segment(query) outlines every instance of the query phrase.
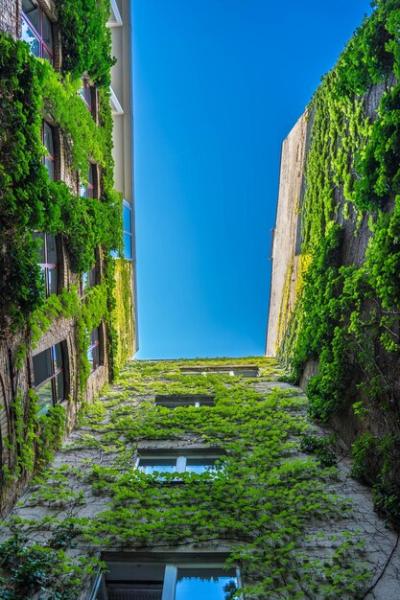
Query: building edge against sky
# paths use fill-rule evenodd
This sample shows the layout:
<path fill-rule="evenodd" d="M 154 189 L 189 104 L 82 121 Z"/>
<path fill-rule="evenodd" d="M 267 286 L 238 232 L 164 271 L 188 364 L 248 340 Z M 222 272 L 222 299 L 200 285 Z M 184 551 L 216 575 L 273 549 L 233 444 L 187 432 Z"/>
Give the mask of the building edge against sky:
<path fill-rule="evenodd" d="M 117 61 L 111 70 L 111 99 L 113 122 L 113 148 L 114 170 L 114 183 L 116 190 L 122 194 L 123 202 L 123 235 L 125 267 L 131 277 L 133 293 L 131 310 L 132 312 L 131 330 L 133 355 L 138 349 L 138 325 L 137 302 L 135 227 L 134 173 L 133 158 L 133 88 L 132 65 L 132 3 L 128 0 L 110 0 L 111 14 L 108 24 L 111 31 L 112 47 L 112 54 Z M 124 332 L 129 326 L 129 314 L 125 313 L 119 334 L 124 336 Z M 118 286 L 118 269 L 117 271 L 117 288 Z"/>

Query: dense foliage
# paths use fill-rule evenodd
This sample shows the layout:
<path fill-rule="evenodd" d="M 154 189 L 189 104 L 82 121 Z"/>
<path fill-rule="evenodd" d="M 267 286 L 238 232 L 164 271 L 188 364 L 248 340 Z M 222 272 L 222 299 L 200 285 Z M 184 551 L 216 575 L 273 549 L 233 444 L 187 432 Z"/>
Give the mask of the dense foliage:
<path fill-rule="evenodd" d="M 78 1 L 61 1 L 57 2 L 58 22 L 55 30 L 62 43 L 62 72 L 57 72 L 49 62 L 33 56 L 27 44 L 0 33 L 0 338 L 12 342 L 12 368 L 18 371 L 29 353 L 58 318 L 69 318 L 75 321 L 75 340 L 78 351 L 75 361 L 80 392 L 75 400 L 83 399 L 90 368 L 87 353 L 91 331 L 102 322 L 106 324 L 108 357 L 111 377 L 117 368 L 119 347 L 116 332 L 115 317 L 116 307 L 114 269 L 114 259 L 110 258 L 111 251 L 120 252 L 122 241 L 121 197 L 113 188 L 112 129 L 109 83 L 112 63 L 110 30 L 106 26 L 110 8 L 108 0 Z M 23 480 L 48 461 L 52 451 L 59 445 L 66 427 L 66 410 L 60 407 L 52 407 L 46 415 L 40 415 L 36 395 L 32 390 L 27 398 L 15 392 L 11 408 L 13 424 L 9 439 L 4 437 L 1 444 L 9 446 L 16 461 L 11 473 L 6 465 L 2 470 L 1 496 L 8 494 L 8 486 Z M 72 280 L 56 294 L 45 296 L 42 274 L 39 265 L 39 244 L 35 236 L 37 231 L 57 235 L 63 246 L 63 264 L 72 271 Z M 50 179 L 43 160 L 47 151 L 42 142 L 42 129 L 44 119 L 53 126 L 57 158 L 56 179 Z M 78 182 L 87 181 L 89 161 L 96 163 L 99 177 L 100 198 L 79 197 Z M 85 291 L 84 298 L 79 291 L 80 274 L 90 271 L 99 255 L 102 260 L 102 282 Z M 91 84 L 96 85 L 96 119 L 79 94 L 83 76 L 88 77 Z"/>
<path fill-rule="evenodd" d="M 369 453 L 359 453 L 358 440 L 354 446 L 358 459 L 357 473 L 370 470 L 369 482 L 374 485 L 379 507 L 400 524 L 398 510 L 393 510 L 395 498 L 400 501 L 400 485 L 394 474 L 400 463 L 399 441 L 400 399 L 397 377 L 400 361 L 400 113 L 398 109 L 400 102 L 400 56 L 398 39 L 400 24 L 400 1 L 384 0 L 376 3 L 374 11 L 358 30 L 332 71 L 326 76 L 308 108 L 310 127 L 310 144 L 305 167 L 305 194 L 301 210 L 303 254 L 313 257 L 304 279 L 304 285 L 279 354 L 297 381 L 310 360 L 318 366 L 318 373 L 309 379 L 308 388 L 312 414 L 320 419 L 334 423 L 348 432 L 351 422 L 354 436 L 361 432 L 375 440 L 371 445 L 377 447 L 381 436 L 391 439 L 391 445 L 382 446 L 373 467 Z"/>
<path fill-rule="evenodd" d="M 8 525 L 13 537 L 0 547 L 0 566 L 13 577 L 0 590 L 7 590 L 12 600 L 20 600 L 41 587 L 42 579 L 53 582 L 56 574 L 65 572 L 71 565 L 60 555 L 54 555 L 55 549 L 73 549 L 76 555 L 98 555 L 98 550 L 159 549 L 188 544 L 212 550 L 222 544 L 231 549 L 229 563 L 240 565 L 247 600 L 259 600 L 285 598 L 359 598 L 371 576 L 363 561 L 362 535 L 346 532 L 351 511 L 347 501 L 333 493 L 331 485 L 336 476 L 335 458 L 327 440 L 311 435 L 304 414 L 307 400 L 295 390 L 270 389 L 268 395 L 257 393 L 251 386 L 253 381 L 227 375 L 181 375 L 180 368 L 187 362 L 134 363 L 122 372 L 116 385 L 97 403 L 87 407 L 80 429 L 75 433 L 54 466 L 40 477 L 28 498 L 24 499 Z M 169 440 L 172 446 L 201 442 L 224 451 L 216 471 L 202 474 L 182 473 L 176 481 L 176 473 L 147 475 L 135 468 L 135 457 L 139 443 Z M 154 404 L 152 395 L 157 394 L 211 394 L 216 402 L 214 406 L 166 408 Z M 264 359 L 234 361 L 243 364 L 258 362 L 264 381 L 274 379 L 278 373 L 273 363 Z M 24 561 L 17 566 L 8 555 L 9 544 L 15 544 Z M 54 559 L 36 572 L 32 563 L 42 557 L 47 551 Z M 84 565 L 77 560 L 73 575 L 87 584 Z M 60 600 L 69 599 L 69 588 L 61 578 L 57 588 Z M 333 534 L 326 530 L 330 518 L 336 522 Z M 36 540 L 36 544 L 26 544 L 25 531 Z M 300 454 L 300 445 L 303 450 L 314 453 L 315 457 Z M 22 567 L 26 569 L 26 580 L 20 577 Z M 43 545 L 43 533 L 49 542 Z"/>

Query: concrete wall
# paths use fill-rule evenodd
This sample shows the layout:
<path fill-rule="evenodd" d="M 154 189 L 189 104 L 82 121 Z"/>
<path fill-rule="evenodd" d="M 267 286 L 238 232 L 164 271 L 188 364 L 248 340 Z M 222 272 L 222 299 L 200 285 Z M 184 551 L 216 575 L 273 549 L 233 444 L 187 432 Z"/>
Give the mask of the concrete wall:
<path fill-rule="evenodd" d="M 299 212 L 301 201 L 303 183 L 307 137 L 307 113 L 304 113 L 297 122 L 283 143 L 282 149 L 279 193 L 272 251 L 272 271 L 266 352 L 267 356 L 275 356 L 295 303 L 297 272 L 299 267 L 295 249 L 299 244 L 298 236 L 299 230 Z"/>

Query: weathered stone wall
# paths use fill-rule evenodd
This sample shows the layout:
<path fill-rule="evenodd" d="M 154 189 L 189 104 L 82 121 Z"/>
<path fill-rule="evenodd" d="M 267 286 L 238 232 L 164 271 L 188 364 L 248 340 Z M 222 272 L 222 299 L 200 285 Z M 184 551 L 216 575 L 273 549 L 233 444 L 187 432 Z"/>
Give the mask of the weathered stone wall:
<path fill-rule="evenodd" d="M 400 549 L 398 536 L 374 513 L 369 490 L 353 480 L 350 475 L 350 461 L 343 455 L 339 461 L 337 469 L 328 482 L 328 489 L 339 499 L 347 499 L 351 506 L 350 511 L 339 515 L 334 519 L 325 519 L 317 516 L 308 526 L 302 542 L 302 549 L 310 559 L 318 559 L 322 563 L 329 560 L 338 549 L 342 538 L 347 538 L 350 544 L 355 543 L 363 545 L 362 560 L 371 575 L 366 583 L 363 596 L 345 594 L 342 598 L 361 598 L 369 600 L 397 600 L 400 587 Z M 48 481 L 36 486 L 27 492 L 13 513 L 16 517 L 29 520 L 36 541 L 45 542 L 49 535 L 48 524 L 44 528 L 40 523 L 50 523 L 52 518 L 61 523 L 64 516 L 72 516 L 76 519 L 94 519 L 101 513 L 108 510 L 110 498 L 106 495 L 94 493 L 89 474 L 94 464 L 109 468 L 118 463 L 118 453 L 107 447 L 102 436 L 107 435 L 107 431 L 99 432 L 95 418 L 92 423 L 74 431 L 56 456 L 48 475 Z M 296 396 L 299 401 L 295 409 L 296 418 L 306 424 L 306 401 L 300 389 L 274 380 L 267 376 L 261 376 L 251 386 L 264 398 L 279 392 L 283 401 L 285 397 Z M 101 422 L 112 426 L 113 418 L 117 413 L 129 415 L 133 407 L 140 407 L 141 403 L 153 402 L 155 397 L 136 392 L 130 388 L 129 380 L 125 378 L 125 383 L 111 389 L 109 397 L 103 397 L 106 402 L 123 391 L 125 385 L 130 392 L 123 402 L 109 404 Z M 228 543 L 215 540 L 211 543 L 206 540 L 201 544 L 188 544 L 182 548 L 162 547 L 163 553 L 180 551 L 191 552 L 198 558 L 207 550 L 212 552 L 229 551 Z M 64 500 L 46 501 L 41 496 L 41 491 L 57 486 L 57 474 L 61 472 L 67 479 L 62 483 L 69 496 Z M 174 439 L 172 443 L 175 450 L 181 449 L 208 448 L 208 444 L 200 443 L 190 435 L 180 439 Z M 138 450 L 171 448 L 171 441 L 161 440 L 143 440 L 138 443 Z M 135 559 L 135 549 L 130 547 L 128 540 L 115 541 L 115 552 Z M 287 457 L 305 459 L 306 455 L 301 452 L 299 439 L 292 438 Z M 87 543 L 75 537 L 71 551 L 74 556 L 85 555 L 88 551 Z M 127 441 L 125 461 L 121 469 L 129 469 L 135 462 L 135 449 Z M 327 598 L 321 590 L 306 596 L 316 600 Z M 312 424 L 313 435 L 323 438 L 326 432 Z M 86 587 L 82 592 L 80 600 L 89 598 L 90 582 L 86 581 Z M 146 553 L 161 550 L 150 546 L 145 548 Z M 114 550 L 108 547 L 107 552 L 112 556 Z M 139 501 L 133 496 L 133 503 Z M 193 512 L 198 508 L 194 503 Z M 102 554 L 100 546 L 97 553 Z M 122 429 L 120 435 L 125 435 Z"/>

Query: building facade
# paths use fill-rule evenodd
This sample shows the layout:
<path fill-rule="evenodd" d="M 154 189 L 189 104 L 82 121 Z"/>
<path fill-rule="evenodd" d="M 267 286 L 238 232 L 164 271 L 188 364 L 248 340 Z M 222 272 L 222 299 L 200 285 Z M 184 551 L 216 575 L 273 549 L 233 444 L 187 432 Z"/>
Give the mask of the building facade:
<path fill-rule="evenodd" d="M 130 238 L 129 252 L 123 252 L 121 237 L 121 191 L 132 206 L 132 185 L 120 185 L 121 161 L 126 181 L 130 181 L 132 147 L 131 106 L 126 106 L 124 146 L 112 156 L 112 111 L 111 67 L 130 77 L 131 62 L 119 55 L 114 66 L 111 53 L 110 16 L 108 2 L 54 2 L 50 0 L 2 0 L 0 8 L 1 98 L 0 102 L 2 143 L 0 150 L 1 181 L 0 208 L 2 225 L 1 242 L 0 399 L 1 512 L 7 512 L 29 479 L 46 461 L 73 425 L 82 402 L 90 402 L 104 385 L 111 380 L 126 356 L 132 356 L 135 346 L 134 282 L 132 262 L 134 257 L 133 216 L 125 229 Z M 132 307 L 128 315 L 124 313 L 126 305 Z M 118 181 L 118 189 L 114 190 L 114 176 Z M 130 55 L 130 44 L 124 53 Z"/>
<path fill-rule="evenodd" d="M 336 598 L 394 600 L 398 592 L 400 556 L 396 535 L 374 512 L 369 492 L 350 478 L 349 464 L 343 456 L 338 462 L 322 431 L 306 420 L 307 401 L 299 389 L 278 381 L 279 371 L 270 359 L 253 359 L 177 361 L 133 361 L 122 371 L 118 380 L 94 405 L 89 406 L 79 426 L 69 437 L 40 482 L 23 497 L 5 525 L 0 551 L 6 584 L 0 583 L 0 593 L 6 590 L 16 600 L 41 597 L 68 600 L 208 600 L 304 598 L 323 599 Z"/>

